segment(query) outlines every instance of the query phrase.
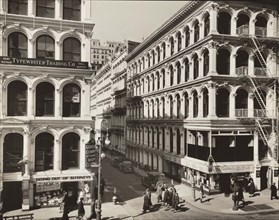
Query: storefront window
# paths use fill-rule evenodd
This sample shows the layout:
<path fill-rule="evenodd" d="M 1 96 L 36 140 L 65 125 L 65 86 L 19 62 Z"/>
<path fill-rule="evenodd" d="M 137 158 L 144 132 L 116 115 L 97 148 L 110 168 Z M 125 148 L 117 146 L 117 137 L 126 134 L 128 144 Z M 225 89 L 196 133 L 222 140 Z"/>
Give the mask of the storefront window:
<path fill-rule="evenodd" d="M 72 168 L 77 168 L 79 167 L 79 163 L 80 147 L 80 137 L 75 133 L 68 133 L 64 135 L 62 141 L 62 169 L 65 170 Z"/>
<path fill-rule="evenodd" d="M 11 134 L 7 134 L 4 139 L 4 146 L 3 165 L 3 169 L 4 173 L 15 172 L 19 172 L 22 170 L 17 165 L 18 162 L 23 159 L 23 137 L 21 134 L 13 133 L 9 133 Z"/>

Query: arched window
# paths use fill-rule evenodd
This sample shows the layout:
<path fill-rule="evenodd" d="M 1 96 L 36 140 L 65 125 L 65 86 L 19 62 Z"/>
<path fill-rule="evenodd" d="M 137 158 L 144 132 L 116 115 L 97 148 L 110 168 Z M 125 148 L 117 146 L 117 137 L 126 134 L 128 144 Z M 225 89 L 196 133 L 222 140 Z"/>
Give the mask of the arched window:
<path fill-rule="evenodd" d="M 255 24 L 255 35 L 259 37 L 266 37 L 267 35 L 267 19 L 264 17 L 260 15 L 261 16 L 257 16 Z"/>
<path fill-rule="evenodd" d="M 24 34 L 17 32 L 13 32 L 15 33 L 10 34 L 8 38 L 8 56 L 10 57 L 23 58 L 27 58 L 27 38 Z"/>
<path fill-rule="evenodd" d="M 162 43 L 162 49 L 163 59 L 165 59 L 166 55 L 166 44 L 164 43 Z"/>
<path fill-rule="evenodd" d="M 165 148 L 165 128 L 162 127 L 162 149 L 164 152 Z"/>
<path fill-rule="evenodd" d="M 170 114 L 170 118 L 173 118 L 173 99 L 171 95 L 169 98 Z"/>
<path fill-rule="evenodd" d="M 160 88 L 160 76 L 159 72 L 156 72 L 157 86 L 157 90 L 161 89 Z"/>
<path fill-rule="evenodd" d="M 155 113 L 154 109 L 155 111 L 154 106 L 154 102 L 155 101 L 151 100 L 151 111 L 152 109 L 151 117 L 154 118 L 155 117 L 154 113 Z"/>
<path fill-rule="evenodd" d="M 176 152 L 179 156 L 181 151 L 181 149 L 180 151 L 181 145 L 181 140 L 180 129 L 178 128 L 176 128 L 176 146 L 177 144 L 176 148 L 177 146 Z"/>
<path fill-rule="evenodd" d="M 193 79 L 194 79 L 198 78 L 199 74 L 199 63 L 197 54 L 196 53 L 193 57 L 193 63 L 194 67 L 193 65 L 194 69 L 193 74 Z"/>
<path fill-rule="evenodd" d="M 21 160 L 23 159 L 23 137 L 21 134 L 15 133 L 9 133 L 4 137 L 3 148 L 3 172 L 6 173 L 15 172 L 19 172 L 21 171 L 18 167 L 17 163 Z"/>
<path fill-rule="evenodd" d="M 170 139 L 169 137 L 170 143 L 169 142 L 170 145 L 170 153 L 173 153 L 173 131 L 171 127 L 170 129 Z"/>
<path fill-rule="evenodd" d="M 54 59 L 55 57 L 55 52 L 54 39 L 52 37 L 45 35 L 41 36 L 37 38 L 36 46 L 37 44 L 36 57 L 39 59 Z"/>
<path fill-rule="evenodd" d="M 179 61 L 176 66 L 177 72 L 177 84 L 180 84 L 181 80 L 181 65 Z"/>
<path fill-rule="evenodd" d="M 37 0 L 36 3 L 36 16 L 42 17 L 53 18 L 54 18 L 55 14 L 55 0 Z"/>
<path fill-rule="evenodd" d="M 80 136 L 75 133 L 71 132 L 64 135 L 62 139 L 62 170 L 66 170 L 72 168 L 79 168 L 80 160 Z"/>
<path fill-rule="evenodd" d="M 219 51 L 218 49 L 217 56 L 217 70 L 218 74 L 223 75 L 230 75 L 230 52 L 228 50 L 224 49 L 220 49 Z"/>
<path fill-rule="evenodd" d="M 142 93 L 145 93 L 145 86 L 144 79 L 142 79 L 142 85 L 141 83 L 142 87 Z"/>
<path fill-rule="evenodd" d="M 78 85 L 71 83 L 72 84 L 67 84 L 63 89 L 63 117 L 79 117 L 80 115 L 80 108 L 81 100 L 80 102 L 81 97 L 80 92 L 80 88 Z"/>
<path fill-rule="evenodd" d="M 149 53 L 147 54 L 148 68 L 150 67 L 150 62 L 151 58 Z"/>
<path fill-rule="evenodd" d="M 194 26 L 194 43 L 198 41 L 200 37 L 199 23 L 198 20 Z"/>
<path fill-rule="evenodd" d="M 63 43 L 63 60 L 70 61 L 80 61 L 81 59 L 81 46 L 80 41 L 75 38 L 70 37 L 70 38 L 65 39 Z"/>
<path fill-rule="evenodd" d="M 156 129 L 157 137 L 156 142 L 157 140 L 157 149 L 161 148 L 160 147 L 160 137 L 159 133 L 160 135 L 159 128 L 158 126 Z"/>
<path fill-rule="evenodd" d="M 155 147 L 155 143 L 154 145 L 155 140 L 154 136 L 155 136 L 154 128 L 152 126 L 151 129 L 151 139 L 152 137 L 151 142 L 152 140 L 151 147 L 154 148 Z"/>
<path fill-rule="evenodd" d="M 162 98 L 162 116 L 164 119 L 165 115 L 165 100 L 166 99 Z"/>
<path fill-rule="evenodd" d="M 203 59 L 204 63 L 203 64 L 203 68 L 204 76 L 207 76 L 209 71 L 209 54 L 208 50 L 206 50 L 203 55 Z"/>
<path fill-rule="evenodd" d="M 186 83 L 189 79 L 189 75 L 190 69 L 189 64 L 189 60 L 186 58 L 184 61 L 185 76 L 185 81 Z"/>
<path fill-rule="evenodd" d="M 236 62 L 236 74 L 239 75 L 248 75 L 248 58 L 249 56 L 247 52 L 243 50 L 239 50 L 237 51 Z"/>
<path fill-rule="evenodd" d="M 8 13 L 14 14 L 27 15 L 28 1 L 29 0 L 10 0 L 5 2 L 8 2 Z"/>
<path fill-rule="evenodd" d="M 145 68 L 145 57 L 142 57 L 142 70 L 146 69 Z"/>
<path fill-rule="evenodd" d="M 17 80 L 10 83 L 9 82 L 8 89 L 8 116 L 26 116 L 27 114 L 27 86 L 24 82 L 20 81 Z"/>
<path fill-rule="evenodd" d="M 210 19 L 209 15 L 207 15 L 204 20 L 204 37 L 205 37 L 209 34 L 210 30 Z"/>
<path fill-rule="evenodd" d="M 217 26 L 218 32 L 221 34 L 230 34 L 231 32 L 231 15 L 229 13 L 225 12 L 220 12 L 218 15 Z"/>
<path fill-rule="evenodd" d="M 152 65 L 155 65 L 155 53 L 153 49 L 151 53 L 152 53 Z"/>
<path fill-rule="evenodd" d="M 70 20 L 80 21 L 81 19 L 81 0 L 65 0 L 67 1 L 63 1 L 63 19 Z"/>
<path fill-rule="evenodd" d="M 174 41 L 173 37 L 171 37 L 170 42 L 170 55 L 173 55 L 174 53 Z"/>
<path fill-rule="evenodd" d="M 220 88 L 217 92 L 216 95 L 216 113 L 218 117 L 229 117 L 229 92 L 228 90 L 224 88 Z"/>
<path fill-rule="evenodd" d="M 150 92 L 150 78 L 151 77 L 147 76 L 147 80 L 148 92 Z"/>
<path fill-rule="evenodd" d="M 176 96 L 177 106 L 177 110 L 176 108 L 177 112 L 177 118 L 180 118 L 181 114 L 181 103 L 180 96 L 178 95 Z"/>
<path fill-rule="evenodd" d="M 249 22 L 250 18 L 245 14 L 240 14 L 239 16 L 238 14 L 237 25 L 237 31 L 236 29 L 237 34 L 241 35 L 242 34 L 249 34 Z"/>
<path fill-rule="evenodd" d="M 186 119 L 189 115 L 189 102 L 188 95 L 185 91 L 184 96 L 184 110 L 185 114 L 184 116 Z"/>
<path fill-rule="evenodd" d="M 159 99 L 156 99 L 157 115 L 157 118 L 161 117 L 160 116 L 160 104 Z"/>
<path fill-rule="evenodd" d="M 46 132 L 45 132 L 36 136 L 35 141 L 35 171 L 45 171 L 53 169 L 54 146 L 54 136 Z"/>
<path fill-rule="evenodd" d="M 150 130 L 148 126 L 147 128 L 147 145 L 149 148 L 150 144 Z"/>
<path fill-rule="evenodd" d="M 174 83 L 174 72 L 172 64 L 169 68 L 170 74 L 170 85 L 171 87 Z"/>
<path fill-rule="evenodd" d="M 152 91 L 156 90 L 155 89 L 155 79 L 154 75 L 151 76 L 152 86 Z"/>
<path fill-rule="evenodd" d="M 190 33 L 189 28 L 190 27 L 186 26 L 185 31 L 185 47 L 188 47 L 190 44 Z"/>
<path fill-rule="evenodd" d="M 236 110 L 235 115 L 238 117 L 248 117 L 248 92 L 246 90 L 242 89 L 238 89 L 236 92 L 235 108 Z"/>
<path fill-rule="evenodd" d="M 165 88 L 165 70 L 163 68 L 162 73 L 162 88 Z"/>
<path fill-rule="evenodd" d="M 257 76 L 266 76 L 267 72 L 266 67 L 267 60 L 266 62 L 266 54 L 265 56 L 264 51 L 261 51 L 257 53 L 258 55 L 257 57 L 255 54 L 254 59 L 254 74 Z M 260 57 L 260 60 L 257 58 Z"/>
<path fill-rule="evenodd" d="M 157 61 L 159 64 L 160 60 L 160 48 L 159 45 L 156 49 L 157 53 Z"/>
<path fill-rule="evenodd" d="M 146 104 L 147 106 L 147 118 L 150 118 L 150 109 L 149 102 L 148 100 Z"/>
<path fill-rule="evenodd" d="M 198 96 L 196 91 L 194 91 L 193 94 L 193 116 L 194 118 L 198 117 L 198 116 L 199 104 L 198 106 L 199 103 Z"/>
<path fill-rule="evenodd" d="M 208 91 L 206 88 L 203 92 L 203 117 L 207 117 L 209 112 L 209 102 Z"/>
<path fill-rule="evenodd" d="M 36 116 L 53 116 L 54 114 L 54 86 L 51 84 L 47 82 L 43 82 L 39 84 L 38 84 L 36 88 Z"/>
<path fill-rule="evenodd" d="M 181 49 L 182 45 L 182 37 L 180 32 L 178 32 L 177 37 L 177 43 L 178 53 Z"/>

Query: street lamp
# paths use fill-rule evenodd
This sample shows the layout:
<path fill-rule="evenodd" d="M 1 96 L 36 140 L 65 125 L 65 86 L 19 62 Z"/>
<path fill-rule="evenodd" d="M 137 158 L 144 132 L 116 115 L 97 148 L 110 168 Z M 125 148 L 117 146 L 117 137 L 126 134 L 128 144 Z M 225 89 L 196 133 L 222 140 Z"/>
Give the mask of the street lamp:
<path fill-rule="evenodd" d="M 98 198 L 96 206 L 96 220 L 101 220 L 101 189 L 101 171 L 102 167 L 101 165 L 101 161 L 105 156 L 104 152 L 103 154 L 102 151 L 102 143 L 99 136 L 97 141 L 97 145 L 99 148 L 99 157 L 98 174 Z M 106 135 L 105 144 L 108 145 L 110 144 L 110 141 L 108 137 L 109 136 L 108 133 Z"/>

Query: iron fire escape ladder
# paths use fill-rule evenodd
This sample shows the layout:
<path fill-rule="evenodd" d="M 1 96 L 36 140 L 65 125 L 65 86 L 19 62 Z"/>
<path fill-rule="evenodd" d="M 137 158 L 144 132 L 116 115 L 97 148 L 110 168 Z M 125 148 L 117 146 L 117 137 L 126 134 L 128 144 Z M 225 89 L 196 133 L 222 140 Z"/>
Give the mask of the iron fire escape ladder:
<path fill-rule="evenodd" d="M 259 119 L 254 120 L 256 121 L 257 128 L 258 132 L 260 135 L 262 140 L 267 147 L 268 145 L 268 133 L 266 129 L 262 123 L 263 122 Z"/>

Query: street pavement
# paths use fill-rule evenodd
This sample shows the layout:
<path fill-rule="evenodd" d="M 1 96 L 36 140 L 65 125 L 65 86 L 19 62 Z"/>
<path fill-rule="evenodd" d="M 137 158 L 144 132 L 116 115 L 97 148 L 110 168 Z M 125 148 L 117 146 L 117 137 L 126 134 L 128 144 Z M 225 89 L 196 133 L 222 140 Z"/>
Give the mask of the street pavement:
<path fill-rule="evenodd" d="M 238 219 L 242 220 L 259 219 L 259 220 L 264 218 L 278 220 L 279 218 L 279 200 L 270 200 L 270 190 L 259 191 L 254 197 L 249 197 L 249 194 L 244 194 L 246 204 L 244 207 L 240 207 L 236 212 L 232 210 L 233 205 L 232 196 L 227 197 L 221 194 L 206 196 L 203 203 L 200 202 L 199 197 L 200 193 L 196 190 L 196 199 L 194 201 L 192 188 L 181 183 L 174 182 L 175 187 L 180 197 L 185 200 L 180 211 L 176 212 L 176 213 L 157 203 L 155 192 L 152 193 L 152 202 L 154 206 L 154 211 L 142 214 L 143 198 L 143 194 L 146 188 L 142 185 L 140 176 L 133 174 L 126 174 L 111 166 L 109 158 L 105 158 L 102 163 L 103 165 L 102 171 L 106 184 L 104 196 L 102 199 L 102 219 L 106 220 L 127 219 L 125 220 L 142 219 L 152 220 L 155 219 L 192 219 L 197 219 L 201 220 L 212 219 L 218 220 L 227 219 Z M 34 220 L 57 219 L 62 218 L 62 213 L 59 213 L 59 207 L 52 207 L 50 208 L 42 208 L 25 212 L 20 211 L 22 210 L 16 210 L 4 213 L 4 216 L 9 216 L 19 214 L 34 213 Z M 117 205 L 113 204 L 112 199 L 114 188 L 116 188 L 120 201 Z M 77 213 L 77 209 L 69 213 L 70 219 L 76 219 Z M 90 207 L 85 205 L 86 217 L 90 216 Z M 170 185 L 171 180 L 167 178 L 167 184 Z"/>

